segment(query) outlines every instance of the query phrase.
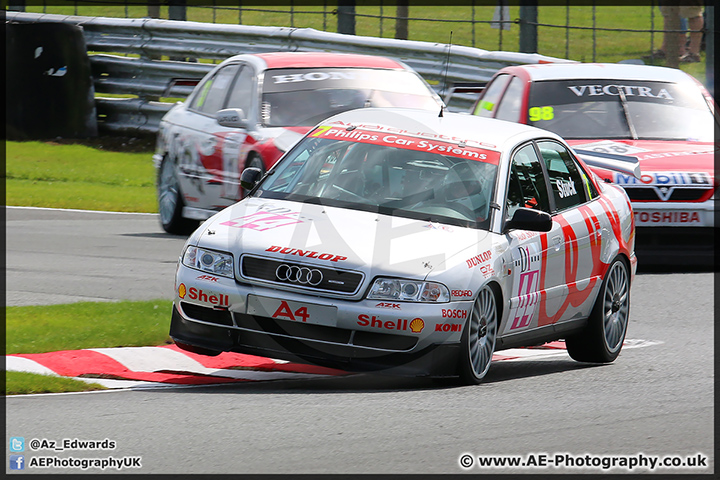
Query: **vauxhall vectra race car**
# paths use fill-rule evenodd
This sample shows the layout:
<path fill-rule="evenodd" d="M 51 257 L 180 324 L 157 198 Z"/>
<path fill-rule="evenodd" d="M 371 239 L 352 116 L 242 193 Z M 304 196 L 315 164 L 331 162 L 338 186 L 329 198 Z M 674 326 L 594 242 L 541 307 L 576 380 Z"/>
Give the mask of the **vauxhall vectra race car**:
<path fill-rule="evenodd" d="M 347 110 L 369 106 L 382 107 L 411 107 L 437 111 L 442 104 L 440 98 L 418 74 L 401 62 L 378 56 L 316 52 L 278 52 L 274 53 L 236 55 L 224 61 L 207 74 L 185 101 L 173 107 L 160 122 L 154 162 L 157 172 L 158 203 L 162 228 L 171 233 L 190 233 L 197 223 L 242 198 L 244 192 L 240 184 L 240 174 L 245 167 L 252 166 L 265 171 L 297 140 L 322 119 Z"/>
<path fill-rule="evenodd" d="M 564 338 L 571 358 L 584 362 L 612 362 L 621 350 L 628 323 L 631 283 L 636 270 L 633 215 L 628 197 L 620 187 L 598 181 L 558 135 L 534 127 L 459 114 L 400 109 L 369 108 L 351 111 L 330 118 L 317 125 L 264 175 L 250 166 L 241 177 L 250 195 L 207 220 L 188 239 L 178 264 L 170 334 L 181 348 L 204 354 L 233 351 L 339 368 L 348 371 L 382 371 L 393 374 L 459 378 L 468 383 L 478 383 L 487 373 L 494 351 Z M 634 166 L 625 171 L 639 174 Z"/>
<path fill-rule="evenodd" d="M 711 264 L 714 252 L 714 224 L 716 180 L 714 173 L 715 136 L 719 133 L 714 101 L 709 93 L 696 79 L 678 69 L 630 64 L 574 64 L 513 65 L 499 70 L 487 86 L 473 108 L 473 114 L 533 125 L 559 134 L 578 152 L 638 157 L 642 172 L 641 178 L 609 170 L 595 169 L 600 176 L 625 188 L 633 204 L 637 229 L 637 252 L 641 263 L 670 264 L 700 263 Z"/>

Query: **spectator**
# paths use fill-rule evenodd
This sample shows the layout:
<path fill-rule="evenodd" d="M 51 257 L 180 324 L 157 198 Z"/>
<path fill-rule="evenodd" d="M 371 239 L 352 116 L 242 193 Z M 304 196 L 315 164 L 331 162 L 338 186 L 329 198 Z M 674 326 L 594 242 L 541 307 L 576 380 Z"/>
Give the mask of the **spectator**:
<path fill-rule="evenodd" d="M 661 48 L 645 58 L 657 58 L 661 59 L 666 58 L 668 49 L 668 38 L 677 37 L 679 60 L 686 63 L 700 62 L 700 54 L 704 25 L 704 19 L 703 14 L 704 6 L 702 0 L 689 0 L 678 6 L 679 18 L 686 21 L 679 22 L 683 31 L 686 27 L 684 26 L 685 22 L 690 31 L 689 43 L 684 32 L 672 33 L 668 31 L 673 23 L 670 17 L 670 9 L 667 2 L 660 2 L 659 7 L 663 16 L 665 33 Z"/>
<path fill-rule="evenodd" d="M 702 1 L 686 2 L 686 4 L 680 6 L 680 17 L 687 18 L 689 31 L 689 44 L 686 52 L 680 58 L 680 62 L 690 63 L 701 62 L 700 54 L 704 25 L 704 21 L 703 12 L 704 8 Z"/>

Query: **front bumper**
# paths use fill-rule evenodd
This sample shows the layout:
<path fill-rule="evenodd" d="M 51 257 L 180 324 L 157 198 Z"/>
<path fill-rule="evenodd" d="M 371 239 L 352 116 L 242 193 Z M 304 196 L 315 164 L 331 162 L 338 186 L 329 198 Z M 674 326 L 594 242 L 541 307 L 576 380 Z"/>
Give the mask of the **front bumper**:
<path fill-rule="evenodd" d="M 640 265 L 644 266 L 649 265 L 679 266 L 684 265 L 714 265 L 714 248 L 715 200 L 711 199 L 701 203 L 669 202 L 660 203 L 654 202 L 633 202 L 636 233 L 635 249 Z"/>
<path fill-rule="evenodd" d="M 178 269 L 170 335 L 176 342 L 215 351 L 231 351 L 318 365 L 350 371 L 382 371 L 397 375 L 422 376 L 455 376 L 463 326 L 472 306 L 472 300 L 450 302 L 441 304 L 391 303 L 374 300 L 351 300 L 310 295 L 237 282 L 233 279 L 209 276 L 180 264 Z"/>
<path fill-rule="evenodd" d="M 699 227 L 712 228 L 714 224 L 715 203 L 713 198 L 702 203 L 690 202 L 633 202 L 632 206 L 634 214 L 636 227 L 675 227 L 692 228 Z"/>
<path fill-rule="evenodd" d="M 371 356 L 368 349 L 351 345 L 344 345 L 297 336 L 301 331 L 295 330 L 292 337 L 276 323 L 257 316 L 247 320 L 255 323 L 257 330 L 229 328 L 230 327 L 197 322 L 185 317 L 173 306 L 170 334 L 174 341 L 205 349 L 219 351 L 230 351 L 279 359 L 300 363 L 311 364 L 353 372 L 380 372 L 394 375 L 444 377 L 457 375 L 457 364 L 459 352 L 459 343 L 451 344 L 433 345 L 423 350 L 410 353 L 374 352 Z"/>

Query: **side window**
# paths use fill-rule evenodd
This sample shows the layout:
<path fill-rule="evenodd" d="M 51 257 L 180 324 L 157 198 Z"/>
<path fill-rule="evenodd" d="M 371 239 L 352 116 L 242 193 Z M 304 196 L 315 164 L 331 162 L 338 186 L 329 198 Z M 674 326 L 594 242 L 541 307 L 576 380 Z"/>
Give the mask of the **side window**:
<path fill-rule="evenodd" d="M 206 81 L 199 87 L 200 89 L 193 99 L 192 103 L 189 106 L 190 109 L 195 110 L 199 110 L 200 106 L 202 106 L 207 98 L 208 92 L 213 83 L 214 78 L 211 78 Z"/>
<path fill-rule="evenodd" d="M 580 166 L 579 170 L 582 178 L 583 183 L 583 187 L 587 194 L 589 200 L 594 199 L 600 195 L 596 188 L 594 184 L 590 181 L 588 173 L 581 168 Z"/>
<path fill-rule="evenodd" d="M 473 114 L 484 117 L 491 117 L 497 106 L 497 103 L 504 90 L 511 78 L 511 75 L 503 74 L 495 78 L 487 88 L 481 99 L 475 107 Z"/>
<path fill-rule="evenodd" d="M 523 207 L 540 210 L 550 213 L 550 208 L 547 189 L 541 164 L 531 143 L 517 150 L 514 155 L 511 164 L 506 205 L 507 214 L 510 218 L 519 207 Z"/>
<path fill-rule="evenodd" d="M 197 110 L 202 112 L 214 115 L 217 111 L 223 108 L 226 97 L 227 97 L 228 89 L 239 67 L 238 65 L 228 65 L 220 70 L 211 78 L 203 84 L 199 93 L 194 99 L 189 108 Z"/>
<path fill-rule="evenodd" d="M 550 184 L 556 208 L 559 211 L 574 207 L 586 202 L 592 195 L 592 188 L 588 196 L 588 189 L 592 187 L 584 173 L 564 146 L 553 141 L 539 141 L 538 146 L 547 169 Z"/>
<path fill-rule="evenodd" d="M 247 66 L 243 66 L 233 85 L 226 108 L 241 108 L 247 117 L 248 116 L 252 106 L 255 93 L 254 73 L 251 67 Z"/>
<path fill-rule="evenodd" d="M 496 118 L 499 119 L 515 122 L 519 122 L 520 118 L 520 111 L 523 97 L 524 83 L 519 77 L 514 77 L 510 83 L 503 97 L 497 110 Z"/>

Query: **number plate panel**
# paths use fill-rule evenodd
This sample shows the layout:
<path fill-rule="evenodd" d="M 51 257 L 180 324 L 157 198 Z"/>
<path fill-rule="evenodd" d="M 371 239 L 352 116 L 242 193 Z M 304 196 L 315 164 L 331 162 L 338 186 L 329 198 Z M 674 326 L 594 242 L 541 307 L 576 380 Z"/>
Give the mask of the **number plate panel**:
<path fill-rule="evenodd" d="M 248 297 L 246 314 L 255 315 L 289 321 L 293 321 L 335 327 L 337 324 L 337 307 L 333 306 L 318 305 L 302 302 L 298 302 L 254 295 L 250 294 Z"/>
<path fill-rule="evenodd" d="M 705 226 L 713 227 L 713 212 L 692 210 L 644 210 L 636 209 L 634 213 L 636 226 L 681 226 L 692 227 Z"/>

